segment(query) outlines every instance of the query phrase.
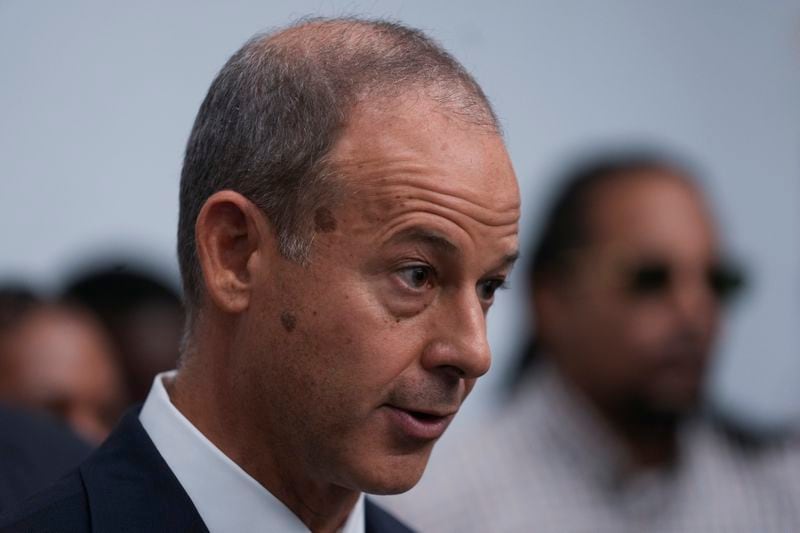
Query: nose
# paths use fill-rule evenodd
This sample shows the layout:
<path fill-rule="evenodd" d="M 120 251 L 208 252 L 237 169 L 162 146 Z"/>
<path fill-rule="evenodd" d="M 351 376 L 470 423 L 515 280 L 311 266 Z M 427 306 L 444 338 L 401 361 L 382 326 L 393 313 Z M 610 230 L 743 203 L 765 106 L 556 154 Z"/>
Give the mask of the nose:
<path fill-rule="evenodd" d="M 426 347 L 422 359 L 423 366 L 429 370 L 437 370 L 458 378 L 475 379 L 487 373 L 491 364 L 491 354 L 486 333 L 486 319 L 484 311 L 476 294 L 465 293 L 452 296 L 452 300 L 448 300 L 446 305 L 442 305 L 437 315 L 435 327 L 437 333 Z"/>
<path fill-rule="evenodd" d="M 704 331 L 715 323 L 718 310 L 716 301 L 705 283 L 705 279 L 700 274 L 693 276 L 685 276 L 674 284 L 671 297 L 673 308 L 680 321 L 686 325 L 690 325 L 699 330 Z"/>

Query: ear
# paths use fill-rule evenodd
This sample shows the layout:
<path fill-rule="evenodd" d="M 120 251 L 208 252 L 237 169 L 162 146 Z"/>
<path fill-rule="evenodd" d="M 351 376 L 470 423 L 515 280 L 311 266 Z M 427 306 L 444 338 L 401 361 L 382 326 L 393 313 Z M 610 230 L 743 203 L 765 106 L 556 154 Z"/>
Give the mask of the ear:
<path fill-rule="evenodd" d="M 271 238 L 271 232 L 265 216 L 259 208 L 241 194 L 228 190 L 215 193 L 206 200 L 197 218 L 195 229 L 198 259 L 202 270 L 207 296 L 222 312 L 241 313 L 249 307 L 254 282 L 258 275 L 257 269 L 263 269 L 268 262 L 263 256 L 265 240 Z"/>

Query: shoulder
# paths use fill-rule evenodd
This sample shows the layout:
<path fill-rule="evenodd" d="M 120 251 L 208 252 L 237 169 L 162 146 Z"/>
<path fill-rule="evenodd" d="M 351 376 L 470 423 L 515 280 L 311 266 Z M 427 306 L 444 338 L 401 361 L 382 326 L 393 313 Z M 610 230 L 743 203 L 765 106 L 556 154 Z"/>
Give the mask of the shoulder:
<path fill-rule="evenodd" d="M 27 434 L 38 435 L 44 434 L 53 435 L 68 433 L 60 431 L 61 426 L 43 415 L 36 414 L 14 408 L 0 407 L 0 422 L 5 427 L 11 427 L 22 430 Z M 2 433 L 2 444 L 17 442 L 25 438 L 13 432 Z"/>
<path fill-rule="evenodd" d="M 60 469 L 53 481 L 76 466 L 89 455 L 91 448 L 73 433 L 69 428 L 59 421 L 42 414 L 37 413 L 0 408 L 0 427 L 5 429 L 0 435 L 0 461 L 4 467 L 22 464 L 30 472 L 37 474 L 41 471 L 49 472 Z"/>
<path fill-rule="evenodd" d="M 5 511 L 36 492 L 51 484 L 76 467 L 89 455 L 90 447 L 73 434 L 67 427 L 48 417 L 42 415 L 3 408 L 0 408 L 0 426 L 5 430 L 0 433 L 0 512 Z"/>
<path fill-rule="evenodd" d="M 0 520 L 0 533 L 52 531 L 85 532 L 137 532 L 207 531 L 193 504 L 149 438 L 138 420 L 138 408 L 134 408 L 126 414 L 106 441 L 74 472 L 55 485 L 28 501 L 19 509 Z"/>
<path fill-rule="evenodd" d="M 7 533 L 46 531 L 65 531 L 76 532 L 89 531 L 89 513 L 88 504 L 84 489 L 79 473 L 75 471 L 44 491 L 28 499 L 13 511 L 0 516 L 0 532 Z"/>
<path fill-rule="evenodd" d="M 391 514 L 367 498 L 365 502 L 365 513 L 366 533 L 412 533 L 411 529 L 396 518 Z"/>
<path fill-rule="evenodd" d="M 796 439 L 796 434 L 791 428 L 779 426 L 765 427 L 758 427 L 739 418 L 720 411 L 712 411 L 708 419 L 708 423 L 712 431 L 738 453 L 754 457 L 771 454 L 784 448 Z"/>
<path fill-rule="evenodd" d="M 3 407 L 0 411 L 0 426 L 7 430 L 0 434 L 0 448 L 3 452 L 3 459 L 16 458 L 21 455 L 32 456 L 39 461 L 43 460 L 52 463 L 59 460 L 68 461 L 84 459 L 88 454 L 91 448 L 58 420 L 38 413 L 10 409 Z M 18 454 L 10 457 L 6 454 L 12 452 Z"/>

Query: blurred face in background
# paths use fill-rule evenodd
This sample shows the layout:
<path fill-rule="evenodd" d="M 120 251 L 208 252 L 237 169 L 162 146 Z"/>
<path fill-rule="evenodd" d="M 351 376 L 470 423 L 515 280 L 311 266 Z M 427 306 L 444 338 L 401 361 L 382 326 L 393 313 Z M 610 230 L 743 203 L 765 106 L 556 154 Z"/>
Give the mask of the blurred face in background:
<path fill-rule="evenodd" d="M 132 401 L 137 402 L 144 401 L 155 376 L 159 373 L 176 368 L 183 327 L 184 316 L 182 310 L 177 302 L 164 302 L 155 301 L 144 303 L 128 310 L 111 323 L 111 333 L 122 358 L 125 376 Z"/>
<path fill-rule="evenodd" d="M 600 406 L 635 417 L 679 418 L 698 405 L 717 332 L 722 300 L 733 279 L 719 259 L 718 241 L 709 211 L 695 188 L 682 178 L 666 170 L 648 169 L 638 176 L 624 176 L 605 182 L 590 192 L 585 215 L 590 243 L 570 258 L 568 272 L 546 284 L 536 304 L 542 319 L 540 329 L 553 358 L 566 376 Z"/>
<path fill-rule="evenodd" d="M 86 314 L 69 308 L 52 306 L 44 306 L 30 312 L 13 329 L 5 331 L 0 340 L 0 400 L 26 407 L 46 410 L 62 418 L 78 433 L 91 443 L 99 443 L 108 435 L 123 406 L 122 390 L 113 352 L 100 326 Z"/>

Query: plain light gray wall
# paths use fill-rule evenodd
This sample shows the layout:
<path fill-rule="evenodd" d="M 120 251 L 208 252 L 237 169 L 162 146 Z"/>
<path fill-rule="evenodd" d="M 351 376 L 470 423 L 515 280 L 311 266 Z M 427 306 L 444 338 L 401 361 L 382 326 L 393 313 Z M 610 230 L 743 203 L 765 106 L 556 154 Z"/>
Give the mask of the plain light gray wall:
<path fill-rule="evenodd" d="M 178 181 L 183 148 L 197 108 L 218 68 L 252 34 L 308 14 L 389 16 L 426 30 L 445 44 L 480 80 L 502 119 L 524 195 L 523 241 L 532 237 L 552 175 L 574 151 L 612 142 L 644 141 L 681 151 L 703 164 L 712 197 L 734 252 L 746 261 L 756 284 L 730 318 L 712 393 L 723 403 L 770 422 L 800 417 L 800 241 L 797 236 L 800 219 L 800 3 L 785 1 L 627 1 L 477 2 L 190 1 L 146 2 L 0 0 L 0 277 L 21 276 L 50 287 L 57 285 L 65 271 L 104 251 L 133 249 L 145 263 L 155 264 L 173 274 Z M 490 318 L 490 339 L 495 351 L 495 367 L 464 408 L 474 414 L 489 404 L 518 341 L 524 319 L 521 284 L 512 282 L 518 290 L 502 294 Z"/>

